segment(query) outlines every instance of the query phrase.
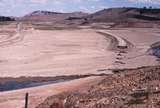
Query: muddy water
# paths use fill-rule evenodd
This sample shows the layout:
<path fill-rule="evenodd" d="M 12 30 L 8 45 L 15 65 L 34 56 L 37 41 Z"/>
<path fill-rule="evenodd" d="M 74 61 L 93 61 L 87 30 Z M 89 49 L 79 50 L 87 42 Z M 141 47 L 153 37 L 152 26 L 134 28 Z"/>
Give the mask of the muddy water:
<path fill-rule="evenodd" d="M 0 91 L 6 91 L 20 89 L 26 88 L 39 86 L 51 84 L 56 83 L 68 81 L 70 80 L 56 80 L 58 81 L 54 81 L 42 82 L 33 82 L 29 81 L 21 82 L 13 81 L 9 81 L 4 84 L 1 84 L 0 87 Z"/>
<path fill-rule="evenodd" d="M 160 42 L 159 41 L 151 45 L 151 50 L 153 55 L 159 58 L 160 58 Z"/>
<path fill-rule="evenodd" d="M 156 57 L 160 58 L 160 47 L 156 47 L 158 48 L 154 48 L 152 49 L 153 55 L 158 56 Z"/>
<path fill-rule="evenodd" d="M 45 85 L 57 83 L 68 81 L 81 78 L 88 77 L 91 75 L 84 75 L 82 76 L 76 75 L 74 76 L 66 76 L 50 77 L 27 77 L 11 78 L 0 78 L 0 92 L 5 91 L 15 90 L 20 89 L 34 87 Z"/>

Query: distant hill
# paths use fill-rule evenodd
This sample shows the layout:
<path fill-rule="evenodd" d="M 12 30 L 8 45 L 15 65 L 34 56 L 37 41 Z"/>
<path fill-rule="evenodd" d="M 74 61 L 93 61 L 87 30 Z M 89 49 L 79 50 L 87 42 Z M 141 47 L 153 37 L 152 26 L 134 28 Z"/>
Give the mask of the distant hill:
<path fill-rule="evenodd" d="M 59 21 L 66 20 L 72 18 L 78 18 L 76 19 L 89 15 L 86 13 L 80 12 L 66 13 L 51 12 L 49 11 L 35 11 L 31 13 L 26 15 L 20 19 L 22 20 L 37 21 Z"/>
<path fill-rule="evenodd" d="M 62 23 L 67 20 L 68 21 L 74 21 L 82 19 L 82 20 L 90 23 L 99 22 L 127 22 L 125 21 L 133 22 L 137 22 L 160 21 L 160 9 L 155 9 L 137 8 L 108 8 L 110 9 L 106 9 L 93 13 L 94 14 L 89 14 L 81 12 L 65 13 L 56 12 L 46 11 L 35 11 L 31 13 L 24 16 L 25 17 L 20 18 L 20 20 L 35 21 L 49 21 L 58 22 Z"/>
<path fill-rule="evenodd" d="M 108 9 L 105 9 L 89 15 L 88 14 L 87 19 L 91 22 L 116 22 L 131 21 L 135 22 L 133 21 L 160 21 L 160 9 L 154 9 L 138 8 L 112 8 Z"/>
<path fill-rule="evenodd" d="M 14 21 L 15 19 L 10 17 L 0 16 L 0 22 L 5 21 Z"/>
<path fill-rule="evenodd" d="M 30 21 L 50 21 L 54 22 L 63 23 L 67 21 L 70 22 L 76 22 L 76 20 L 86 23 L 103 22 L 153 22 L 160 21 L 160 9 L 138 8 L 127 8 L 123 7 L 125 8 L 111 8 L 102 10 L 91 14 L 80 12 L 65 13 L 46 11 L 39 11 L 41 10 L 35 11 L 24 16 L 19 18 L 15 18 L 0 16 L 0 21 L 11 21 L 15 20 Z"/>

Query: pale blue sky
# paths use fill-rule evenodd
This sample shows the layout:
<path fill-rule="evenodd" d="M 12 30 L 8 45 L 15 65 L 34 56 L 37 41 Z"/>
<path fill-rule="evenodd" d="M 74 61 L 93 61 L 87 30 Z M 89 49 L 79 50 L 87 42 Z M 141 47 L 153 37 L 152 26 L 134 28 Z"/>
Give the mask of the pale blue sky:
<path fill-rule="evenodd" d="M 11 16 L 22 16 L 36 10 L 45 10 L 61 12 L 68 12 L 79 11 L 90 12 L 94 12 L 105 8 L 118 7 L 135 7 L 152 6 L 158 8 L 160 8 L 160 0 L 0 0 L 0 15 Z"/>

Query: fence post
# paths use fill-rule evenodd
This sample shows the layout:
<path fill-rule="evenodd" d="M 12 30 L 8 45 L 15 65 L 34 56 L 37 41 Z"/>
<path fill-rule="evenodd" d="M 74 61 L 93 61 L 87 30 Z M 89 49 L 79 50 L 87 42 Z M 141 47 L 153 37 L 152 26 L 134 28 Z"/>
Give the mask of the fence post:
<path fill-rule="evenodd" d="M 28 108 L 28 99 L 29 93 L 26 93 L 25 96 L 25 108 Z"/>

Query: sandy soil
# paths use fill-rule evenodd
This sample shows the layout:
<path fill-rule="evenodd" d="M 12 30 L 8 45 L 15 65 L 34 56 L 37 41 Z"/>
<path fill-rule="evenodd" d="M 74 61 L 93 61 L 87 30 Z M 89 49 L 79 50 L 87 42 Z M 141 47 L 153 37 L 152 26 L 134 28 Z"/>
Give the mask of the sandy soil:
<path fill-rule="evenodd" d="M 44 31 L 34 30 L 36 31 L 31 31 L 25 32 L 24 36 L 22 41 L 16 43 L 12 40 L 13 39 L 9 40 L 10 44 L 11 45 L 7 46 L 0 47 L 0 53 L 1 51 L 0 58 L 0 67 L 1 77 L 12 76 L 10 77 L 27 76 L 57 76 L 61 75 L 80 74 L 97 73 L 97 70 L 104 69 L 108 66 L 112 64 L 113 62 L 114 53 L 110 51 L 107 51 L 107 46 L 109 45 L 109 41 L 106 40 L 105 37 L 97 33 L 92 30 L 72 30 L 48 31 Z"/>
<path fill-rule="evenodd" d="M 112 73 L 108 69 L 127 68 L 133 68 L 138 67 L 159 64 L 155 57 L 148 54 L 147 51 L 150 47 L 150 45 L 160 40 L 159 30 L 155 28 L 156 29 L 147 28 L 141 29 L 139 28 L 135 29 L 131 29 L 103 30 L 91 29 L 69 30 L 51 30 L 53 31 L 45 30 L 27 30 L 19 33 L 8 35 L 6 34 L 0 35 L 0 73 L 1 77 L 8 77 L 31 76 L 53 76 L 70 75 L 89 74 Z M 34 88 L 19 90 L 8 92 L 0 92 L 0 108 L 22 108 L 24 104 L 24 93 L 27 92 L 31 93 L 30 104 L 32 108 L 42 101 L 47 97 L 64 91 L 65 90 L 71 90 L 85 84 L 96 81 L 98 77 L 91 77 L 89 78 L 76 80 L 63 83 L 59 84 L 52 84 L 47 86 L 43 86 Z M 126 48 L 116 48 L 110 49 L 110 46 L 117 47 L 117 46 L 124 47 L 126 46 Z M 101 34 L 97 32 L 102 32 L 106 35 Z M 129 47 L 131 43 L 132 47 Z"/>
<path fill-rule="evenodd" d="M 57 30 L 51 31 L 29 30 L 25 32 L 15 34 L 7 38 L 3 35 L 1 35 L 0 48 L 0 64 L 1 68 L 0 69 L 1 77 L 8 77 L 31 76 L 54 76 L 80 74 L 94 74 L 100 72 L 97 70 L 102 70 L 110 68 L 115 68 L 115 66 L 120 68 L 144 66 L 149 65 L 156 65 L 156 58 L 147 54 L 146 52 L 150 47 L 150 45 L 160 40 L 160 36 L 157 29 L 133 29 L 106 30 L 100 30 L 98 31 L 105 33 L 112 36 L 117 39 L 118 43 L 117 47 L 118 46 L 127 46 L 127 41 L 133 44 L 134 48 L 124 53 L 119 56 L 119 52 L 108 50 L 111 41 L 108 37 L 101 34 L 97 33 L 98 30 L 84 29 L 85 30 Z M 146 62 L 140 62 L 145 61 Z"/>
<path fill-rule="evenodd" d="M 110 40 L 108 40 L 103 36 L 97 33 L 93 30 L 60 30 L 50 31 L 44 30 L 46 31 L 32 30 L 34 29 L 11 35 L 9 38 L 5 38 L 9 35 L 3 35 L 0 48 L 1 53 L 0 55 L 1 77 L 8 77 L 31 76 L 58 76 L 65 75 L 94 74 L 106 73 L 106 67 L 112 64 L 114 56 L 114 52 L 106 50 L 109 45 Z M 0 92 L 0 108 L 22 108 L 24 105 L 24 95 L 27 91 L 31 94 L 30 99 L 31 102 L 29 104 L 31 108 L 33 108 L 39 103 L 49 96 L 55 94 L 68 90 L 72 91 L 70 90 L 77 88 L 78 90 L 80 85 L 88 84 L 87 82 L 91 83 L 98 78 L 94 77 L 82 79 L 59 84 L 52 84 L 47 86 L 43 86 L 35 88 L 25 89 L 8 92 Z"/>

